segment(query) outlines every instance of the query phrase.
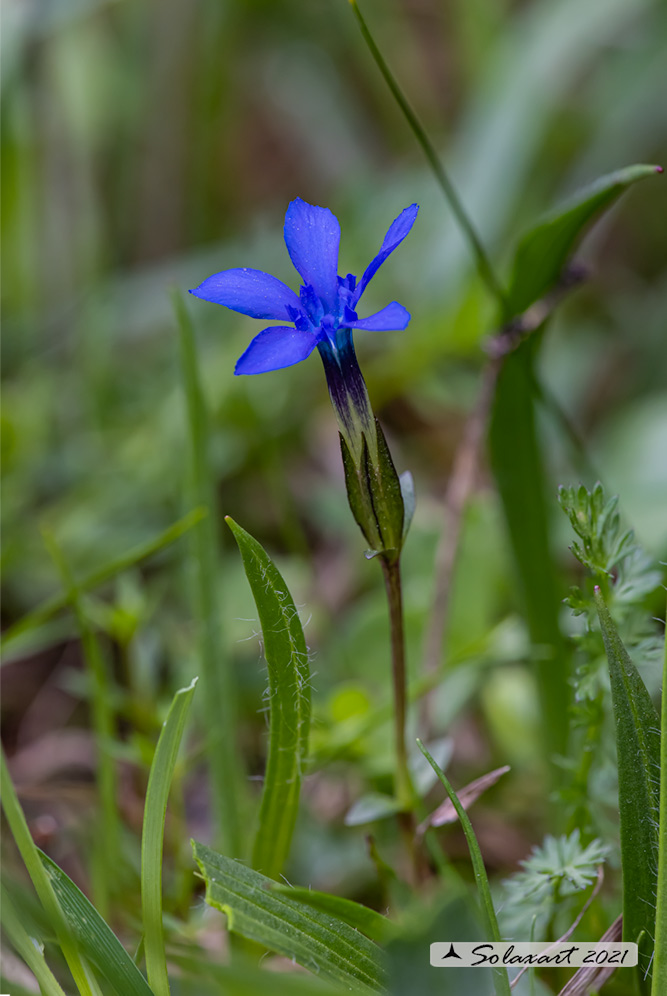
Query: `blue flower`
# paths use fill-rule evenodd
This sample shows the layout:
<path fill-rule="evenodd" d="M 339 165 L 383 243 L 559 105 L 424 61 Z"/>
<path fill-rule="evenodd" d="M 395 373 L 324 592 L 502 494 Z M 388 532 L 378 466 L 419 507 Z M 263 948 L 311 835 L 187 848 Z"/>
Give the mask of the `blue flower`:
<path fill-rule="evenodd" d="M 327 367 L 327 358 L 337 357 L 339 364 L 343 354 L 353 350 L 350 329 L 378 331 L 404 330 L 410 319 L 408 311 L 397 302 L 392 302 L 376 314 L 359 319 L 357 305 L 369 282 L 380 266 L 409 233 L 418 212 L 418 205 L 414 204 L 404 210 L 390 226 L 379 252 L 366 269 L 360 281 L 352 273 L 342 278 L 337 273 L 340 236 L 340 224 L 332 212 L 297 198 L 289 206 L 285 217 L 284 238 L 291 259 L 303 282 L 298 296 L 280 280 L 259 270 L 244 268 L 225 270 L 210 277 L 190 292 L 196 296 L 254 318 L 289 322 L 264 329 L 253 340 L 236 364 L 235 374 L 257 374 L 287 367 L 306 359 L 317 345 Z"/>

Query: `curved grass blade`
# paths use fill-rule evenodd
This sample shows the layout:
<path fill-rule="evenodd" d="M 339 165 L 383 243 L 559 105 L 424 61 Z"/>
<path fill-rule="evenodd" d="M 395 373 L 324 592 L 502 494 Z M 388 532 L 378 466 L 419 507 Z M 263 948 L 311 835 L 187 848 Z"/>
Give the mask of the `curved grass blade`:
<path fill-rule="evenodd" d="M 583 235 L 599 216 L 612 205 L 629 186 L 641 179 L 662 172 L 662 167 L 651 165 L 633 165 L 602 177 L 589 187 L 576 194 L 563 206 L 550 213 L 522 237 L 516 250 L 508 294 L 508 319 L 523 312 L 557 283 Z"/>
<path fill-rule="evenodd" d="M 298 809 L 302 771 L 307 754 L 310 719 L 310 673 L 307 648 L 297 610 L 283 578 L 260 544 L 228 516 L 226 520 L 240 548 L 246 574 L 255 600 L 262 630 L 265 657 L 268 669 L 270 717 L 269 748 L 258 826 L 253 852 L 253 866 L 271 878 L 279 877 L 288 855 Z"/>
<path fill-rule="evenodd" d="M 147 972 L 151 988 L 156 996 L 169 996 L 170 990 L 167 972 L 162 915 L 162 862 L 164 827 L 169 792 L 177 757 L 197 679 L 189 685 L 179 690 L 175 695 L 160 735 L 151 767 L 145 801 L 141 854 L 141 887 L 145 953 Z"/>
<path fill-rule="evenodd" d="M 490 940 L 498 942 L 502 940 L 498 925 L 487 875 L 480 848 L 469 817 L 451 784 L 423 744 L 421 740 L 417 739 L 418 746 L 433 768 L 444 787 L 460 821 L 467 842 L 486 926 Z M 497 996 L 512 996 L 506 967 L 492 968 L 494 987 Z"/>
<path fill-rule="evenodd" d="M 652 996 L 659 996 L 667 990 L 667 633 L 665 633 L 661 711 L 660 809 L 659 824 L 659 844 L 655 939 L 655 954 L 653 968 L 653 981 Z"/>
<path fill-rule="evenodd" d="M 112 987 L 118 996 L 154 996 L 153 991 L 120 941 L 92 904 L 63 870 L 43 852 L 39 851 L 40 858 L 71 931 L 84 955 L 98 970 L 100 974 Z"/>
<path fill-rule="evenodd" d="M 36 945 L 26 930 L 9 896 L 3 886 L 0 892 L 1 899 L 0 910 L 3 928 L 16 951 L 36 978 L 38 982 L 42 996 L 65 996 L 63 990 L 47 964 L 42 951 Z"/>
<path fill-rule="evenodd" d="M 344 983 L 348 989 L 360 992 L 385 992 L 385 979 L 378 946 L 338 917 L 312 908 L 273 892 L 274 881 L 237 862 L 218 854 L 200 843 L 193 841 L 193 852 L 206 883 L 206 902 L 227 914 L 229 931 L 257 942 L 313 971 L 321 977 Z"/>
<path fill-rule="evenodd" d="M 391 940 L 398 932 L 397 925 L 379 912 L 354 901 L 324 892 L 277 883 L 270 888 L 272 893 L 281 895 L 339 918 L 374 941 L 381 943 Z"/>
<path fill-rule="evenodd" d="M 3 749 L 0 753 L 0 794 L 2 798 L 2 806 L 13 837 L 40 900 L 51 925 L 55 932 L 64 957 L 81 996 L 101 996 L 100 989 L 82 954 L 77 940 L 65 916 L 57 898 L 51 881 L 41 861 L 41 853 L 34 843 L 10 776 Z"/>
<path fill-rule="evenodd" d="M 646 688 L 620 637 L 597 585 L 595 599 L 609 668 L 616 733 L 618 765 L 620 834 L 623 875 L 623 938 L 639 944 L 639 985 L 642 992 L 649 992 L 655 923 L 655 900 L 657 885 L 657 872 L 659 809 L 660 719 Z"/>

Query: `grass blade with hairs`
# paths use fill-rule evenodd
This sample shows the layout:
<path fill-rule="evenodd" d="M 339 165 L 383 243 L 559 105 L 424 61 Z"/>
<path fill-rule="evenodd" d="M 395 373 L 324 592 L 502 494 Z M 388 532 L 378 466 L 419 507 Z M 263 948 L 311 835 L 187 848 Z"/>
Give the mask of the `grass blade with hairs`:
<path fill-rule="evenodd" d="M 260 944 L 304 966 L 323 978 L 343 983 L 346 989 L 358 992 L 384 992 L 386 981 L 380 958 L 380 949 L 369 939 L 332 913 L 325 913 L 273 891 L 274 881 L 238 862 L 220 855 L 204 845 L 193 841 L 194 856 L 206 883 L 206 901 L 226 914 L 230 931 Z"/>
<path fill-rule="evenodd" d="M 665 638 L 663 664 L 662 699 L 661 703 L 660 784 L 659 847 L 655 932 L 655 955 L 653 967 L 653 981 L 652 996 L 659 996 L 667 990 L 667 733 L 667 660 L 667 632 Z"/>
<path fill-rule="evenodd" d="M 312 889 L 280 884 L 275 884 L 271 890 L 273 894 L 278 894 L 337 917 L 378 943 L 387 942 L 397 934 L 398 928 L 396 924 L 377 911 L 352 900 Z"/>
<path fill-rule="evenodd" d="M 238 544 L 259 616 L 268 671 L 270 716 L 269 747 L 258 826 L 253 852 L 253 866 L 272 879 L 279 876 L 287 859 L 298 809 L 302 773 L 307 753 L 310 722 L 310 673 L 307 648 L 300 620 L 292 597 L 283 578 L 261 545 L 228 516 L 227 522 Z"/>
<path fill-rule="evenodd" d="M 141 852 L 141 886 L 145 957 L 150 985 L 156 996 L 169 996 L 162 913 L 162 864 L 164 829 L 168 797 L 179 748 L 197 681 L 196 677 L 191 684 L 176 693 L 160 734 L 152 764 L 146 793 Z"/>
<path fill-rule="evenodd" d="M 660 720 L 649 694 L 620 637 L 599 589 L 595 588 L 595 599 L 609 667 L 617 747 L 621 854 L 623 873 L 623 940 L 639 942 L 639 986 L 642 993 L 650 992 L 651 960 L 654 939 L 657 872 L 659 809 Z"/>

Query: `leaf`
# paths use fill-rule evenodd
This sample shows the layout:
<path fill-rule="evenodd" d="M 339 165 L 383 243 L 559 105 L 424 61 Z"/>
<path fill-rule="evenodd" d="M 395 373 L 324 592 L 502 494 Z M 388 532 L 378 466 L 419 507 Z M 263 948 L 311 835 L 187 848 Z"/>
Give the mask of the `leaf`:
<path fill-rule="evenodd" d="M 395 797 L 376 792 L 371 792 L 360 797 L 351 807 L 346 814 L 344 822 L 348 826 L 355 826 L 362 825 L 394 815 L 403 809 L 401 802 Z"/>
<path fill-rule="evenodd" d="M 510 766 L 506 765 L 492 771 L 468 784 L 457 793 L 460 803 L 466 811 L 480 796 L 497 782 L 501 776 L 510 771 Z M 449 797 L 420 825 L 419 831 L 423 833 L 428 826 L 438 827 L 457 821 L 458 815 Z"/>
<path fill-rule="evenodd" d="M 273 892 L 273 881 L 238 862 L 218 854 L 203 844 L 193 841 L 194 856 L 206 882 L 206 902 L 227 914 L 229 931 L 257 942 L 322 976 L 342 983 L 358 992 L 384 992 L 385 976 L 380 961 L 380 951 L 373 942 L 338 918 L 311 908 L 305 911 L 303 904 Z"/>
<path fill-rule="evenodd" d="M 375 910 L 348 899 L 307 888 L 290 886 L 278 883 L 271 887 L 271 892 L 280 894 L 326 913 L 331 913 L 376 942 L 386 942 L 396 935 L 398 928 L 395 923 Z"/>
<path fill-rule="evenodd" d="M 616 735 L 618 766 L 621 855 L 623 871 L 623 935 L 625 940 L 639 942 L 639 977 L 641 990 L 647 993 L 650 980 L 655 920 L 655 899 L 657 884 L 657 872 L 659 801 L 658 773 L 660 769 L 660 719 L 649 694 L 617 631 L 608 609 L 596 586 L 595 599 L 609 667 Z"/>
<path fill-rule="evenodd" d="M 269 748 L 258 826 L 253 852 L 253 866 L 271 878 L 278 878 L 288 856 L 298 809 L 301 779 L 307 754 L 310 720 L 310 672 L 307 647 L 298 613 L 285 581 L 261 545 L 228 516 L 226 520 L 240 548 L 246 574 L 256 604 L 263 635 L 264 653 L 268 668 L 270 713 Z"/>
<path fill-rule="evenodd" d="M 516 250 L 508 294 L 508 318 L 522 313 L 556 284 L 582 237 L 597 218 L 612 205 L 631 184 L 662 171 L 660 167 L 649 165 L 634 165 L 604 176 L 577 194 L 561 207 L 550 213 L 522 237 Z"/>
<path fill-rule="evenodd" d="M 63 990 L 48 966 L 45 960 L 42 946 L 35 943 L 33 938 L 28 932 L 4 887 L 1 890 L 0 912 L 3 929 L 17 952 L 38 981 L 42 996 L 65 996 Z"/>
<path fill-rule="evenodd" d="M 533 650 L 534 667 L 542 716 L 545 755 L 565 754 L 568 734 L 568 705 L 571 693 L 568 681 L 568 659 L 559 626 L 559 591 L 561 583 L 556 584 L 556 567 L 551 549 L 549 517 L 545 494 L 545 475 L 537 430 L 532 386 L 536 353 L 540 345 L 541 333 L 535 333 L 505 358 L 498 377 L 492 410 L 489 438 L 491 463 L 501 499 L 519 582 L 519 594 L 523 604 Z"/>
<path fill-rule="evenodd" d="M 40 858 L 70 929 L 81 951 L 120 996 L 153 996 L 153 991 L 118 938 L 86 897 L 59 866 L 40 850 Z"/>
<path fill-rule="evenodd" d="M 150 772 L 145 801 L 141 851 L 141 888 L 145 954 L 148 978 L 156 996 L 169 996 L 169 984 L 167 971 L 162 914 L 162 868 L 163 842 L 166 811 L 171 783 L 179 749 L 197 681 L 196 677 L 190 685 L 176 692 L 158 740 Z"/>

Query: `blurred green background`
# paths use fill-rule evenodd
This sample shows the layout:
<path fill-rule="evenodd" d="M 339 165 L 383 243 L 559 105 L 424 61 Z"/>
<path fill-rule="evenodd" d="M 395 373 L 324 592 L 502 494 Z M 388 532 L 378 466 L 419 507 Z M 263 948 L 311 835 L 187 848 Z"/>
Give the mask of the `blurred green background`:
<path fill-rule="evenodd" d="M 400 471 L 413 470 L 419 503 L 404 565 L 411 668 L 418 672 L 423 628 L 432 597 L 433 554 L 442 519 L 442 496 L 467 414 L 475 404 L 493 310 L 456 225 L 358 33 L 346 0 L 57 0 L 5 0 L 3 40 L 3 623 L 10 624 L 61 587 L 39 531 L 46 523 L 79 577 L 156 533 L 186 511 L 187 434 L 176 329 L 168 294 L 229 266 L 253 266 L 297 286 L 281 236 L 285 207 L 296 196 L 332 208 L 342 224 L 341 272 L 362 273 L 400 209 L 417 200 L 422 209 L 412 234 L 373 282 L 366 303 L 368 314 L 395 298 L 414 316 L 406 333 L 358 333 L 358 355 Z M 369 0 L 362 7 L 385 55 L 450 168 L 462 196 L 502 273 L 523 228 L 575 189 L 624 164 L 667 161 L 667 5 L 658 0 Z M 386 619 L 379 572 L 368 561 L 346 504 L 335 423 L 318 359 L 258 378 L 233 378 L 233 364 L 260 325 L 213 305 L 189 299 L 214 430 L 213 458 L 220 514 L 231 514 L 275 555 L 302 612 L 316 673 L 314 751 L 325 757 L 342 722 L 363 716 L 389 697 Z M 585 440 L 589 465 L 578 463 L 557 420 L 545 410 L 541 417 L 560 562 L 571 572 L 567 521 L 557 518 L 556 484 L 600 479 L 621 496 L 626 517 L 655 559 L 667 559 L 667 183 L 657 178 L 633 188 L 583 247 L 591 278 L 562 308 L 547 335 L 540 375 Z M 480 819 L 479 833 L 489 865 L 510 868 L 538 836 L 545 796 L 535 764 L 537 715 L 511 561 L 491 477 L 484 467 L 466 518 L 444 658 L 451 681 L 438 700 L 438 727 L 454 733 L 457 782 L 508 761 L 515 770 Z M 96 594 L 89 604 L 116 673 L 120 760 L 129 767 L 145 759 L 165 702 L 196 670 L 187 540 Z M 91 765 L 89 745 L 56 752 L 48 770 L 30 768 L 28 748 L 57 743 L 88 726 L 74 624 L 65 617 L 31 634 L 3 666 L 5 738 L 33 799 L 33 815 L 52 813 L 61 858 L 81 828 L 81 799 L 53 787 Z M 390 729 L 381 726 L 342 751 L 353 769 L 332 761 L 306 786 L 306 808 L 292 870 L 296 880 L 353 894 L 372 878 L 361 831 L 342 830 L 342 815 L 367 781 L 384 787 L 391 765 Z M 241 744 L 252 775 L 263 771 L 264 729 L 260 706 L 265 679 L 256 636 L 255 610 L 231 536 L 223 535 L 224 637 L 242 691 Z M 127 774 L 124 819 L 136 827 L 141 787 Z M 206 806 L 193 788 L 189 804 L 196 835 L 206 837 Z"/>

